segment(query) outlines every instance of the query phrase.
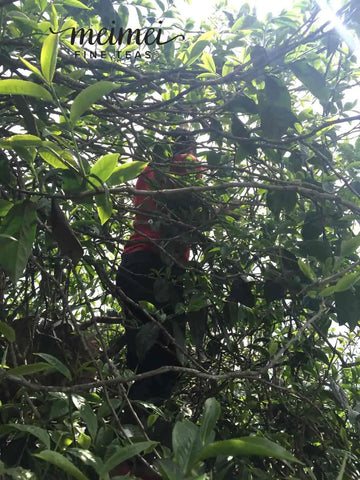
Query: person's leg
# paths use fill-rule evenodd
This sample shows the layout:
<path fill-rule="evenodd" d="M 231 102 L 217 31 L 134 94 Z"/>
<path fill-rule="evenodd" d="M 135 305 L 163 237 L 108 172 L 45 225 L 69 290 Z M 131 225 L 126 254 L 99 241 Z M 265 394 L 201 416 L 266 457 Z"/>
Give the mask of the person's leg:
<path fill-rule="evenodd" d="M 176 346 L 170 342 L 162 331 L 157 339 L 150 339 L 153 343 L 144 355 L 139 354 L 141 348 L 137 340 L 139 333 L 141 336 L 141 327 L 150 321 L 140 308 L 125 302 L 124 307 L 127 317 L 130 317 L 130 323 L 126 325 L 125 342 L 127 346 L 126 364 L 129 369 L 142 373 L 159 368 L 166 365 L 171 366 L 177 366 L 181 365 L 178 359 Z M 165 313 L 169 316 L 174 316 L 174 303 L 170 301 L 165 306 L 156 300 L 153 286 L 156 276 L 152 271 L 157 270 L 164 270 L 165 266 L 157 255 L 146 252 L 139 252 L 124 257 L 117 275 L 117 284 L 129 298 L 135 302 L 143 300 L 150 302 L 158 308 L 164 307 Z M 169 397 L 178 377 L 177 372 L 166 372 L 166 373 L 141 380 L 132 385 L 129 391 L 129 398 L 138 400 L 159 399 L 165 399 Z M 172 336 L 183 343 L 178 335 L 181 331 L 184 338 L 184 323 L 182 318 L 174 318 L 164 324 Z M 135 321 L 131 326 L 131 316 Z M 179 325 L 173 326 L 178 321 Z M 177 297 L 182 298 L 180 293 Z"/>
<path fill-rule="evenodd" d="M 116 278 L 116 283 L 130 299 L 136 302 L 143 300 L 147 301 L 156 305 L 156 298 L 155 300 L 153 285 L 155 278 L 154 272 L 163 269 L 164 265 L 159 256 L 151 252 L 142 251 L 129 254 L 123 256 L 121 264 L 119 267 Z"/>

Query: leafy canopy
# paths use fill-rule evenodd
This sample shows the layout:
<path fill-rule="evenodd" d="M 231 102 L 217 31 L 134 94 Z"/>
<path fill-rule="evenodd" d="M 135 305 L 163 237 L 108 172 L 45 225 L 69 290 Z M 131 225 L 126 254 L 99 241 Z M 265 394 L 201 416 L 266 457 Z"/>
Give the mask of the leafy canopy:
<path fill-rule="evenodd" d="M 1 34 L 0 59 L 0 301 L 1 381 L 0 473 L 15 478 L 41 479 L 50 471 L 58 478 L 110 478 L 121 463 L 155 449 L 162 478 L 171 480 L 221 478 L 261 479 L 266 478 L 357 479 L 360 471 L 359 386 L 360 238 L 358 224 L 360 209 L 360 167 L 359 116 L 357 112 L 359 62 L 350 40 L 360 34 L 360 10 L 356 0 L 343 2 L 338 14 L 348 36 L 321 16 L 316 1 L 304 0 L 278 15 L 260 21 L 244 2 L 238 10 L 220 1 L 215 15 L 199 27 L 164 0 L 130 0 L 118 3 L 107 0 L 24 0 L 20 2 L 0 0 Z M 176 213 L 162 214 L 155 221 L 173 228 L 192 248 L 192 259 L 183 279 L 185 300 L 175 306 L 188 320 L 183 374 L 171 399 L 160 408 L 145 404 L 140 417 L 123 418 L 130 372 L 124 370 L 124 350 L 118 347 L 110 362 L 106 351 L 122 335 L 122 300 L 113 283 L 124 244 L 132 232 L 134 180 L 150 160 L 166 167 L 172 130 L 185 125 L 198 135 L 198 157 L 204 168 L 201 176 L 191 175 L 176 179 L 177 189 L 155 198 L 177 204 Z M 139 43 L 136 31 L 127 45 L 71 40 L 71 29 L 139 29 L 138 36 L 153 28 L 152 41 L 161 28 L 162 46 L 154 41 Z M 158 278 L 157 294 L 172 301 L 168 280 Z M 162 421 L 172 430 L 172 443 L 154 435 Z M 165 316 L 148 305 L 149 314 L 161 322 Z M 164 256 L 172 254 L 171 243 L 163 243 Z"/>

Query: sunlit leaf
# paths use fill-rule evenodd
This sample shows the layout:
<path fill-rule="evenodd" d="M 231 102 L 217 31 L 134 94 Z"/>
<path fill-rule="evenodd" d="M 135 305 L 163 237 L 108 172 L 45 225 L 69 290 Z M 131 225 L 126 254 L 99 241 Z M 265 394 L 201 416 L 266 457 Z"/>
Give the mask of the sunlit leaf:
<path fill-rule="evenodd" d="M 61 4 L 67 5 L 71 7 L 77 8 L 90 10 L 90 7 L 86 6 L 85 4 L 78 0 L 62 0 L 62 2 Z"/>
<path fill-rule="evenodd" d="M 107 183 L 108 186 L 115 186 L 129 181 L 139 176 L 139 175 L 148 164 L 148 162 L 133 161 L 121 165 L 116 167 L 114 171 L 108 180 Z"/>
<path fill-rule="evenodd" d="M 1 217 L 5 216 L 12 207 L 13 205 L 14 204 L 6 200 L 2 199 L 0 199 L 0 217 Z"/>
<path fill-rule="evenodd" d="M 253 436 L 254 437 L 243 437 L 235 439 L 220 441 L 212 443 L 204 447 L 199 454 L 199 459 L 203 460 L 207 458 L 214 457 L 221 455 L 232 456 L 249 456 L 270 457 L 300 463 L 293 455 L 288 452 L 281 446 L 265 438 Z"/>
<path fill-rule="evenodd" d="M 336 284 L 334 288 L 335 293 L 336 292 L 342 292 L 349 289 L 351 287 L 360 280 L 360 273 L 354 273 L 348 273 L 343 276 Z"/>
<path fill-rule="evenodd" d="M 201 66 L 202 66 L 207 70 L 212 73 L 216 73 L 216 66 L 213 58 L 209 53 L 205 52 L 202 55 L 202 62 Z"/>
<path fill-rule="evenodd" d="M 74 123 L 96 102 L 105 95 L 107 95 L 114 90 L 118 88 L 118 85 L 112 82 L 106 81 L 101 81 L 89 86 L 79 93 L 72 103 L 70 113 L 70 120 Z"/>
<path fill-rule="evenodd" d="M 98 159 L 96 163 L 92 166 L 90 170 L 90 174 L 94 175 L 99 178 L 104 183 L 112 174 L 118 162 L 119 154 L 113 153 L 115 154 L 108 154 Z"/>
<path fill-rule="evenodd" d="M 76 163 L 72 155 L 51 142 L 43 142 L 43 146 L 39 148 L 38 152 L 40 156 L 44 161 L 50 165 L 55 168 L 62 169 L 68 169 L 70 166 L 75 167 Z"/>
<path fill-rule="evenodd" d="M 214 37 L 215 33 L 214 31 L 208 31 L 201 35 L 193 45 L 192 45 L 188 54 L 188 57 L 185 62 L 185 65 L 189 66 L 197 60 L 201 55 L 204 50 L 209 44 L 213 37 Z"/>
<path fill-rule="evenodd" d="M 0 139 L 0 147 L 7 149 L 13 149 L 17 147 L 22 147 L 39 146 L 42 144 L 42 140 L 38 137 L 34 135 L 26 134 L 17 134 L 19 135 L 14 135 L 10 137 Z"/>
<path fill-rule="evenodd" d="M 57 53 L 59 41 L 59 36 L 55 34 L 50 33 L 44 41 L 42 47 L 40 60 L 42 73 L 48 82 L 52 82 L 53 77 L 55 72 L 57 59 Z"/>
<path fill-rule="evenodd" d="M 37 67 L 33 65 L 25 59 L 21 57 L 20 58 L 20 59 L 24 64 L 30 70 L 34 73 L 41 79 L 43 80 L 44 77 L 43 76 L 41 72 Z"/>
<path fill-rule="evenodd" d="M 30 96 L 46 100 L 52 101 L 52 97 L 50 93 L 43 87 L 39 85 L 29 81 L 14 79 L 6 79 L 4 80 L 0 80 L 0 95 L 21 95 Z"/>

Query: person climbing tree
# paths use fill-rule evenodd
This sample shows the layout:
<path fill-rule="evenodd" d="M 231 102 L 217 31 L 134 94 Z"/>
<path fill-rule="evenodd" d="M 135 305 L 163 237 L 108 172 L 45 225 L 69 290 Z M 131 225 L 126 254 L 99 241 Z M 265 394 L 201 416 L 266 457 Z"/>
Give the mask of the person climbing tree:
<path fill-rule="evenodd" d="M 190 247 L 183 239 L 183 231 L 172 215 L 176 205 L 176 199 L 170 202 L 162 201 L 146 195 L 135 195 L 134 202 L 136 213 L 133 225 L 134 230 L 123 251 L 121 264 L 117 272 L 116 283 L 125 295 L 124 308 L 126 319 L 125 329 L 126 359 L 126 368 L 142 373 L 165 366 L 180 366 L 176 347 L 164 330 L 160 328 L 142 308 L 138 302 L 147 301 L 165 313 L 167 318 L 163 325 L 173 338 L 178 342 L 183 342 L 185 335 L 185 321 L 183 315 L 175 315 L 174 305 L 182 300 L 182 288 L 179 280 L 189 259 Z M 153 190 L 176 187 L 176 177 L 194 173 L 199 176 L 200 166 L 193 163 L 198 161 L 195 156 L 196 144 L 191 134 L 184 129 L 176 129 L 173 134 L 172 156 L 166 174 L 164 164 L 152 161 L 141 173 L 136 183 L 136 190 Z M 168 372 L 135 382 L 129 390 L 129 398 L 140 400 L 163 400 L 169 397 L 178 377 L 177 372 Z M 162 292 L 157 288 L 161 284 Z"/>

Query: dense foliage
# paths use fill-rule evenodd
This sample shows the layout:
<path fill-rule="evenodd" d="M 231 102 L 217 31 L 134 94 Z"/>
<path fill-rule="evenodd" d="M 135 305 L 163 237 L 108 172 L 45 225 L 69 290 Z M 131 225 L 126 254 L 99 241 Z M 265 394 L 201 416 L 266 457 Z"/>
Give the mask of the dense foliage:
<path fill-rule="evenodd" d="M 313 1 L 303 1 L 275 17 L 270 14 L 261 22 L 245 3 L 239 11 L 220 1 L 215 15 L 200 25 L 161 0 L 130 0 L 118 3 L 107 0 L 20 0 L 0 0 L 0 148 L 0 311 L 1 381 L 0 476 L 18 479 L 104 478 L 127 473 L 116 468 L 126 460 L 156 471 L 165 479 L 358 479 L 360 474 L 360 364 L 357 340 L 360 316 L 360 269 L 358 223 L 360 211 L 360 116 L 357 112 L 360 11 L 356 0 L 343 3 L 336 28 Z M 177 189 L 154 194 L 157 199 L 173 200 L 178 208 L 168 217 L 153 220 L 169 224 L 192 248 L 192 257 L 183 281 L 186 299 L 175 307 L 187 316 L 188 326 L 182 374 L 171 399 L 161 406 L 130 404 L 125 393 L 135 372 L 125 370 L 122 344 L 122 295 L 115 287 L 115 275 L 124 243 L 132 232 L 134 180 L 149 160 L 167 165 L 171 132 L 180 125 L 191 129 L 198 137 L 198 158 L 204 166 L 203 174 L 176 178 Z M 99 31 L 103 28 L 123 29 L 122 45 L 109 43 L 106 35 L 71 39 L 72 28 Z M 157 295 L 168 297 L 172 291 L 166 278 L 157 279 Z M 159 325 L 166 319 L 149 304 L 143 306 Z M 125 28 L 140 29 L 127 45 Z M 163 254 L 172 255 L 164 238 Z"/>

